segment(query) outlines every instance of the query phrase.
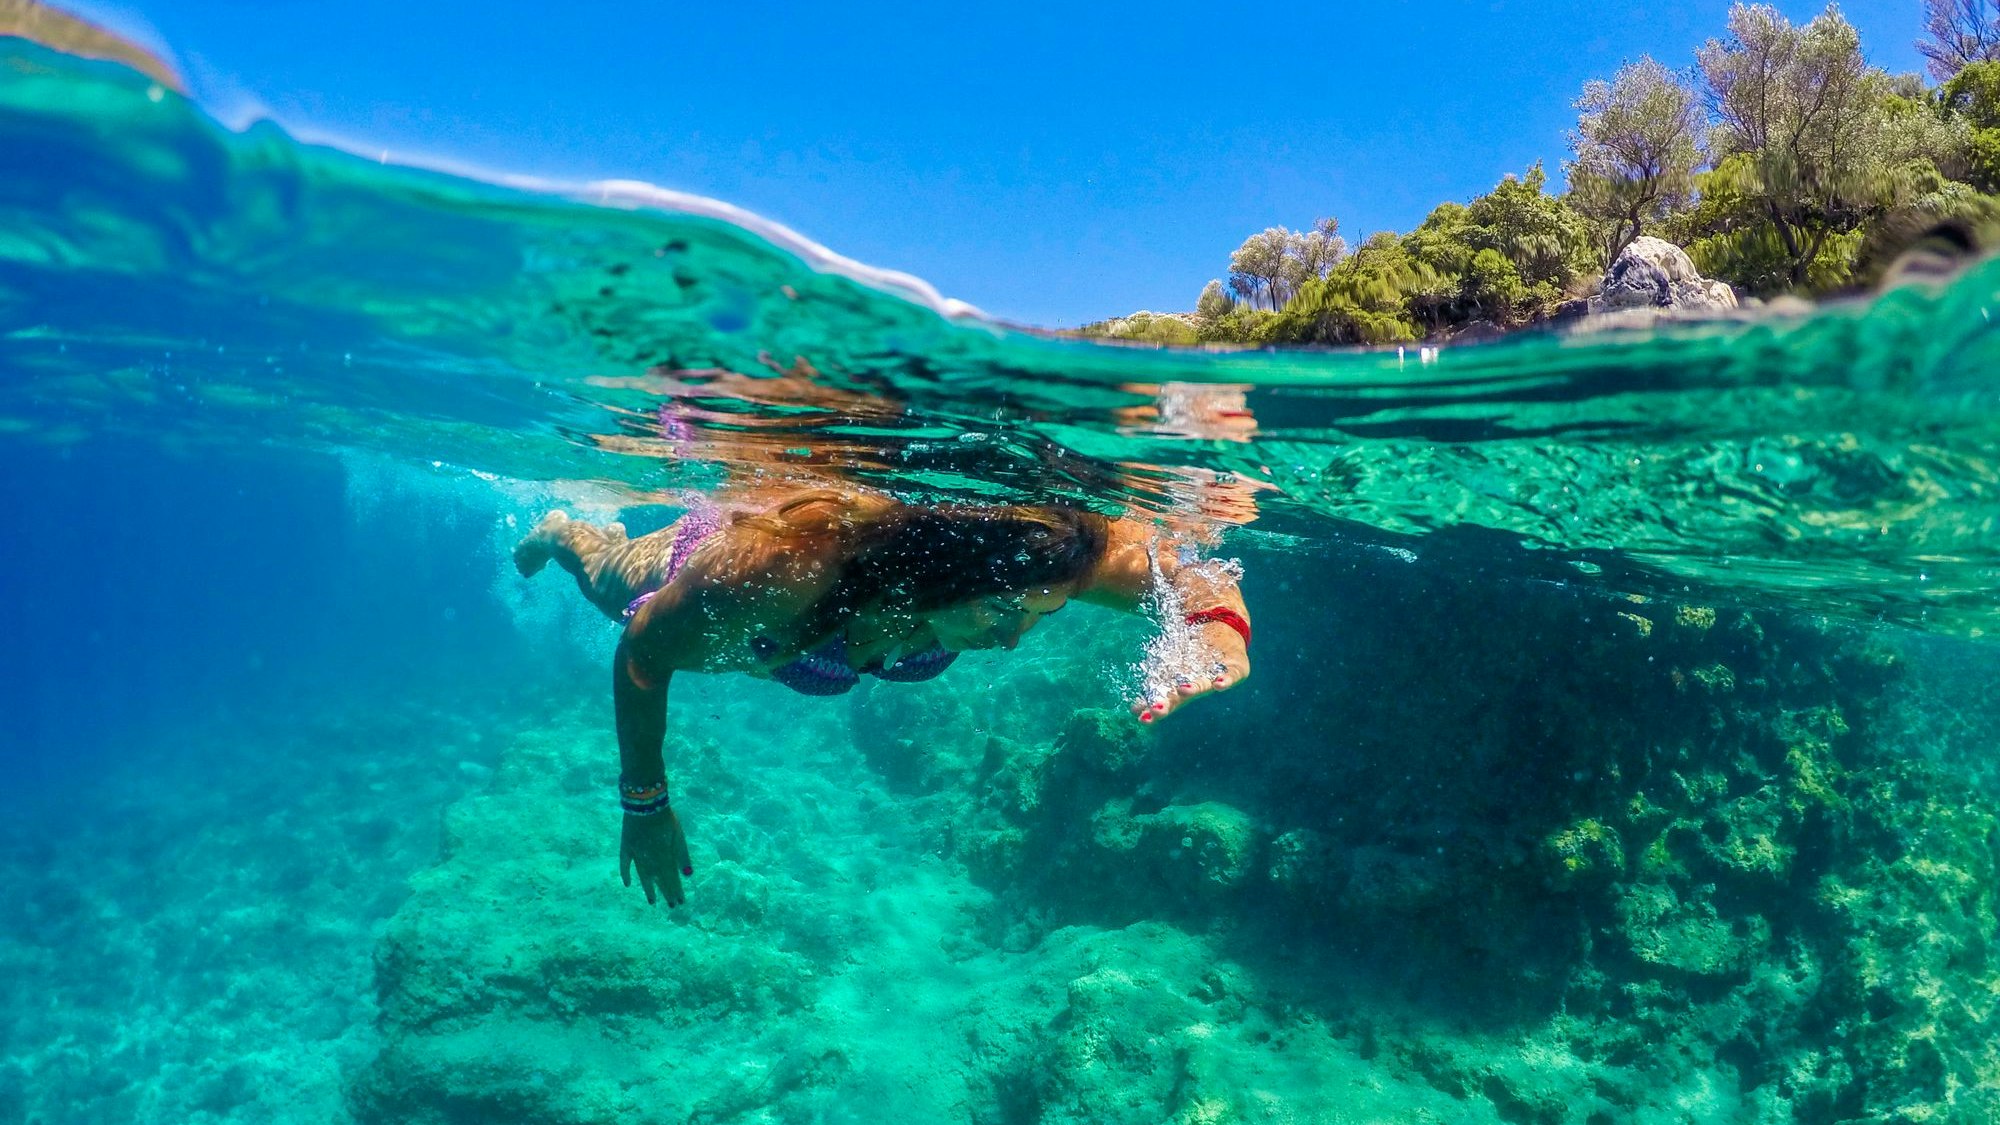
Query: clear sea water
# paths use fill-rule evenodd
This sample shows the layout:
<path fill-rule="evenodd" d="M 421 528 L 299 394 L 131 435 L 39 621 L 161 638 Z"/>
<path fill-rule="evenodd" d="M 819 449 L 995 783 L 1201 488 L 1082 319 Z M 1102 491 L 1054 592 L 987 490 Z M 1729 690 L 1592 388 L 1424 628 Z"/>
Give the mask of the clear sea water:
<path fill-rule="evenodd" d="M 0 716 L 0 1122 L 1572 1122 L 1985 1121 L 2000 1118 L 2000 828 L 1992 632 L 2000 622 L 2000 261 L 1864 302 L 1669 331 L 1542 335 L 1438 352 L 1176 352 L 1057 339 L 1007 326 L 727 208 L 629 184 L 571 187 L 461 178 L 296 143 L 271 125 L 232 134 L 145 77 L 0 38 Z M 676 683 L 669 756 L 699 870 L 673 913 L 618 885 L 606 664 L 617 633 L 556 574 L 519 578 L 510 546 L 546 510 L 657 529 L 702 492 L 799 476 L 839 478 L 911 500 L 1066 503 L 1150 516 L 1242 565 L 1257 636 L 1251 682 L 1144 732 L 1124 712 L 1153 623 L 1085 608 L 925 685 L 880 684 L 833 702 L 727 677 Z"/>

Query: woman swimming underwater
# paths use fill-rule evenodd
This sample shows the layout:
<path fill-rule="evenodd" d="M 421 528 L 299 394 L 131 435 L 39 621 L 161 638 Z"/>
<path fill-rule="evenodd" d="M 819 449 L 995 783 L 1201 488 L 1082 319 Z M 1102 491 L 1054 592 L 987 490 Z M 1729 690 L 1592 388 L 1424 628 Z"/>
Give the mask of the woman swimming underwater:
<path fill-rule="evenodd" d="M 669 800 L 663 753 L 668 685 L 676 671 L 733 672 L 771 679 L 808 695 L 840 695 L 868 674 L 889 681 L 918 681 L 940 675 L 963 650 L 1015 647 L 1025 633 L 1072 598 L 1137 613 L 1161 580 L 1214 657 L 1201 673 L 1132 708 L 1139 721 L 1154 722 L 1202 695 L 1231 688 L 1248 677 L 1250 625 L 1232 567 L 1180 561 L 1173 551 L 1160 551 L 1151 524 L 1060 507 L 915 506 L 872 493 L 829 488 L 796 492 L 733 514 L 698 507 L 664 530 L 632 540 L 616 523 L 604 529 L 552 512 L 515 548 L 516 567 L 529 576 L 553 560 L 574 576 L 586 597 L 625 628 L 614 658 L 613 679 L 623 816 L 620 869 L 628 886 L 635 867 L 648 901 L 684 902 L 681 877 L 692 874 L 684 833 Z"/>

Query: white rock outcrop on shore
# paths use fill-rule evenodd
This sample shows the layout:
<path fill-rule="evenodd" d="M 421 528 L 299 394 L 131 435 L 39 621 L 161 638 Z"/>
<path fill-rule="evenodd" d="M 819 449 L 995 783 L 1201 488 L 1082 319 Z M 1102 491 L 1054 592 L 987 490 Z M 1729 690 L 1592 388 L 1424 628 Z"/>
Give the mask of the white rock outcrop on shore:
<path fill-rule="evenodd" d="M 1740 306 L 1734 290 L 1725 282 L 1701 277 L 1687 254 L 1678 246 L 1657 237 L 1641 236 L 1628 245 L 1619 255 L 1601 281 L 1598 293 L 1588 299 L 1588 312 L 1596 314 L 1641 310 L 1678 316 L 1699 316 L 1724 314 Z"/>

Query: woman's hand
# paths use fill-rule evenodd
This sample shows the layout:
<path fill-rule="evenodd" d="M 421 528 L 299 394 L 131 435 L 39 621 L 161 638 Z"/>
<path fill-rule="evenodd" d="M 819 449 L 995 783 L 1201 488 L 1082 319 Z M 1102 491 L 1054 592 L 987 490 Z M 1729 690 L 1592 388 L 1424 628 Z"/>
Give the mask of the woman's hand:
<path fill-rule="evenodd" d="M 1226 691 L 1247 679 L 1250 669 L 1246 640 L 1233 628 L 1219 620 L 1203 624 L 1203 638 L 1219 656 L 1209 676 L 1181 680 L 1162 698 L 1139 700 L 1132 703 L 1131 710 L 1141 723 L 1150 723 L 1169 715 L 1192 700 L 1211 693 Z"/>
<path fill-rule="evenodd" d="M 632 870 L 636 865 L 641 885 L 650 905 L 663 896 L 670 907 L 677 907 L 685 901 L 681 879 L 693 873 L 684 833 L 676 813 L 671 807 L 650 815 L 626 814 L 623 819 L 620 856 L 620 876 L 628 888 L 632 883 Z"/>

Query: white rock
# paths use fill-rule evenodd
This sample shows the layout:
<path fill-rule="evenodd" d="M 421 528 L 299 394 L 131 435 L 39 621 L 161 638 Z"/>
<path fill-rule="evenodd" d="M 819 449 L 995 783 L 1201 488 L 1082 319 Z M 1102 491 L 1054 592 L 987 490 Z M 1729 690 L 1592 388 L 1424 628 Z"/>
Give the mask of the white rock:
<path fill-rule="evenodd" d="M 1671 316 L 1701 316 L 1717 314 L 1737 308 L 1739 303 L 1733 289 L 1724 282 L 1701 278 L 1689 256 L 1678 246 L 1656 237 L 1641 236 L 1628 245 L 1619 255 L 1601 281 L 1598 294 L 1589 299 L 1589 311 L 1594 314 L 1643 309 Z"/>

